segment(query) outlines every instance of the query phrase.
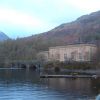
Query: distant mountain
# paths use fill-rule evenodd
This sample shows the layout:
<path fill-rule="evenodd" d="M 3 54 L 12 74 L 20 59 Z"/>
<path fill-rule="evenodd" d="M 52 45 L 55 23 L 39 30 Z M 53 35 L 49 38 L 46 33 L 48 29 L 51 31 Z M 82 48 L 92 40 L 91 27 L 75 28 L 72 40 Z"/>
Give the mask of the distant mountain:
<path fill-rule="evenodd" d="M 9 38 L 5 33 L 1 32 L 0 33 L 0 41 L 3 41 L 9 39 Z"/>

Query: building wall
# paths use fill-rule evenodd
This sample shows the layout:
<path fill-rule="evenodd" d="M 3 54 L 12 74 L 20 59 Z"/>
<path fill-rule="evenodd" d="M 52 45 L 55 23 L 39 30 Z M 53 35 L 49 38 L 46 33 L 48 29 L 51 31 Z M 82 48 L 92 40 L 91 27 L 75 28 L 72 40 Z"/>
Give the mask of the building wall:
<path fill-rule="evenodd" d="M 37 55 L 37 59 L 40 61 L 48 61 L 49 59 L 49 52 L 47 51 L 42 51 L 44 52 L 39 52 Z"/>
<path fill-rule="evenodd" d="M 91 44 L 77 44 L 75 45 L 70 45 L 64 46 L 50 47 L 49 50 L 49 58 L 52 62 L 52 60 L 65 61 L 91 61 L 91 59 L 94 55 L 96 53 L 96 49 L 97 47 L 95 45 Z"/>
<path fill-rule="evenodd" d="M 97 49 L 96 45 L 92 44 L 74 44 L 76 45 L 72 45 L 62 46 L 50 47 L 48 51 L 44 51 L 39 53 L 38 56 L 39 59 L 45 61 L 91 61 L 93 57 L 94 58 L 96 57 L 93 55 L 96 55 Z"/>

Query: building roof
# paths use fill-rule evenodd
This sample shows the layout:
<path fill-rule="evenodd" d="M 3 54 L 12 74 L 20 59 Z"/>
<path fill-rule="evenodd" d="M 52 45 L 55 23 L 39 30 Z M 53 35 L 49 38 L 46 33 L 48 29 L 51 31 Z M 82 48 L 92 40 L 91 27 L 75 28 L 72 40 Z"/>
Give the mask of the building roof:
<path fill-rule="evenodd" d="M 49 47 L 49 49 L 60 48 L 74 47 L 85 46 L 89 46 L 96 47 L 96 45 L 94 44 L 87 44 L 79 43 L 77 44 L 70 44 L 65 46 L 61 46 Z"/>

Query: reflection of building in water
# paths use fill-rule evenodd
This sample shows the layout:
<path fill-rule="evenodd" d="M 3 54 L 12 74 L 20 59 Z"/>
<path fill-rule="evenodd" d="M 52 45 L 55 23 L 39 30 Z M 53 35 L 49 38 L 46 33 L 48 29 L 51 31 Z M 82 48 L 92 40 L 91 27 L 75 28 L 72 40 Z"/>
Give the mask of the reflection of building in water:
<path fill-rule="evenodd" d="M 65 93 L 69 93 L 78 94 L 76 95 L 81 94 L 79 95 L 84 94 L 90 94 L 94 91 L 91 91 L 91 80 L 87 79 L 79 78 L 75 79 L 69 78 L 71 79 L 59 78 L 54 79 L 56 78 L 50 78 L 52 79 L 48 79 L 49 84 L 48 82 L 49 86 L 50 87 L 51 87 L 59 91 L 59 90 L 62 91 L 60 90 L 64 91 L 63 90 L 67 92 Z"/>
<path fill-rule="evenodd" d="M 91 61 L 91 58 L 94 57 L 94 56 L 96 53 L 97 48 L 96 45 L 92 44 L 75 44 L 73 45 L 61 46 L 51 47 L 50 46 L 49 51 L 38 53 L 47 61 Z"/>

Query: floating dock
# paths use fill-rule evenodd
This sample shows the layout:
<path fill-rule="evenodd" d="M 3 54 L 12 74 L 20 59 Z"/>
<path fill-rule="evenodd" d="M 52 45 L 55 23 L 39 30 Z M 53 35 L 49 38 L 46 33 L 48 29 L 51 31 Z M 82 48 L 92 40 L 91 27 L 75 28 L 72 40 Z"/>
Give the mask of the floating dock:
<path fill-rule="evenodd" d="M 44 74 L 46 75 L 40 75 L 40 78 L 100 78 L 100 76 L 94 75 L 50 75 Z"/>

